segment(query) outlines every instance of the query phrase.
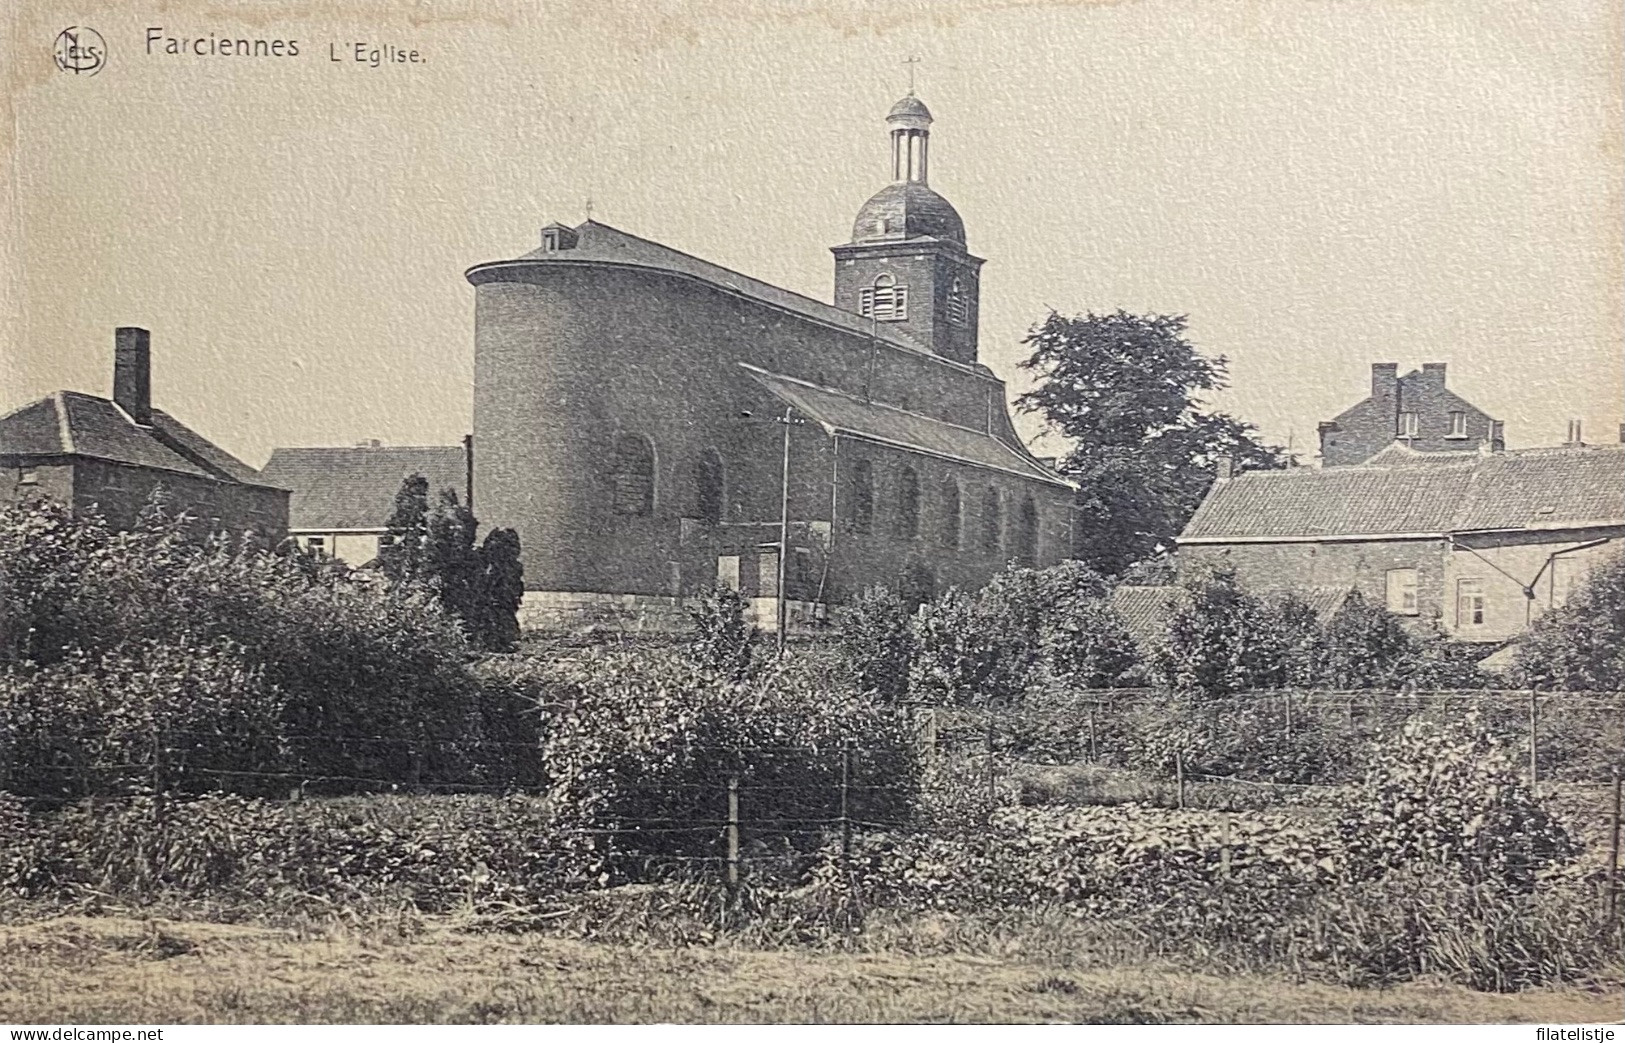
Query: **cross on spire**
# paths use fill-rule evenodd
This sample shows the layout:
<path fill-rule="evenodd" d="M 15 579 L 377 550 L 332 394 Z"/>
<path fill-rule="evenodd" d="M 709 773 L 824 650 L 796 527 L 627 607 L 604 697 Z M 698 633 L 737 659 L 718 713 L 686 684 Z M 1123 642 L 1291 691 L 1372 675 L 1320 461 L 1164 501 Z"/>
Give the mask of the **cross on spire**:
<path fill-rule="evenodd" d="M 911 97 L 915 94 L 915 79 L 916 65 L 922 61 L 921 57 L 917 55 L 912 55 L 901 62 L 907 67 L 909 80 L 909 88 L 908 92 Z"/>
<path fill-rule="evenodd" d="M 591 222 L 594 210 L 594 204 L 593 200 L 590 196 L 586 198 L 584 206 L 586 219 Z"/>

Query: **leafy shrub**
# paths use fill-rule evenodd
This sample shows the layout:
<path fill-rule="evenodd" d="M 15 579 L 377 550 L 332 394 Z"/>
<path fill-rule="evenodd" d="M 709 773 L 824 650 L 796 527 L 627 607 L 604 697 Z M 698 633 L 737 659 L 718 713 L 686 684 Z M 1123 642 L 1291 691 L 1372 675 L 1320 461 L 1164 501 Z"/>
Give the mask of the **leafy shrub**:
<path fill-rule="evenodd" d="M 87 889 L 126 900 L 150 901 L 168 898 L 235 902 L 256 909 L 317 905 L 327 909 L 395 911 L 403 902 L 425 912 L 446 912 L 465 904 L 544 903 L 571 889 L 590 885 L 549 841 L 549 811 L 539 799 L 522 797 L 368 797 L 279 802 L 218 795 L 160 802 L 150 797 L 73 804 L 27 821 L 26 865 L 14 873 L 13 888 L 31 896 L 68 897 Z"/>
<path fill-rule="evenodd" d="M 207 684 L 181 662 L 191 649 L 224 649 L 256 687 L 275 696 L 286 754 L 277 770 L 291 776 L 360 779 L 362 787 L 391 782 L 444 784 L 469 779 L 481 740 L 479 690 L 463 667 L 470 653 L 458 622 L 425 590 L 392 590 L 375 576 L 311 555 L 278 552 L 221 536 L 200 539 L 183 518 L 170 518 L 154 503 L 134 531 L 113 533 L 93 518 L 80 518 L 50 503 L 0 507 L 0 546 L 8 549 L 0 573 L 10 678 L 4 683 L 14 705 L 30 704 L 51 691 L 81 690 L 88 701 L 97 672 L 166 679 L 207 703 L 230 673 L 223 665 Z M 89 733 L 71 739 L 69 746 L 103 741 Z M 250 775 L 225 784 L 253 792 Z M 25 761 L 41 762 L 33 753 L 18 751 Z"/>
<path fill-rule="evenodd" d="M 1593 691 L 1625 691 L 1625 555 L 1615 554 L 1596 568 L 1579 589 L 1571 594 L 1566 603 L 1543 614 L 1519 643 L 1515 654 L 1514 671 L 1520 685 L 1546 690 Z"/>
<path fill-rule="evenodd" d="M 1161 686 L 1190 697 L 1210 698 L 1237 692 L 1278 686 L 1282 682 L 1283 658 L 1279 617 L 1266 602 L 1245 590 L 1232 571 L 1219 570 L 1192 583 L 1189 600 L 1169 620 L 1167 641 L 1159 648 L 1153 673 Z"/>
<path fill-rule="evenodd" d="M 1406 724 L 1394 741 L 1378 745 L 1366 779 L 1339 828 L 1351 854 L 1351 870 L 1357 877 L 1376 878 L 1409 865 L 1430 864 L 1453 867 L 1468 884 L 1495 882 L 1525 894 L 1532 891 L 1539 871 L 1576 853 L 1576 846 L 1562 826 L 1531 794 L 1515 753 L 1471 716 L 1452 725 L 1414 719 Z"/>
<path fill-rule="evenodd" d="M 1101 596 L 1089 596 L 1060 601 L 1040 624 L 1039 649 L 1045 678 L 1050 684 L 1074 690 L 1108 688 L 1121 684 L 1139 664 L 1137 645 L 1111 604 Z"/>
<path fill-rule="evenodd" d="M 872 691 L 892 699 L 900 699 L 908 694 L 910 669 L 915 653 L 914 638 L 909 626 L 910 615 L 904 602 L 897 594 L 884 587 L 873 586 L 866 589 L 846 606 L 837 643 L 840 653 L 860 690 Z"/>
<path fill-rule="evenodd" d="M 1036 650 L 1023 640 L 1020 632 L 1002 625 L 999 616 L 980 598 L 951 589 L 935 600 L 921 606 L 911 624 L 917 650 L 910 667 L 910 690 L 920 700 L 934 704 L 975 706 L 1008 705 L 1018 702 L 1026 687 Z"/>
<path fill-rule="evenodd" d="M 747 619 L 747 601 L 743 594 L 727 586 L 719 584 L 700 592 L 688 612 L 694 629 L 687 649 L 688 659 L 702 670 L 732 681 L 742 681 L 756 670 L 756 653 L 760 638 L 760 630 Z"/>
<path fill-rule="evenodd" d="M 747 681 L 734 681 L 659 650 L 596 649 L 570 660 L 538 667 L 544 763 L 557 824 L 586 861 L 596 861 L 615 881 L 663 875 L 696 859 L 721 860 L 730 780 L 736 783 L 743 836 L 749 855 L 790 860 L 815 847 L 840 816 L 843 772 L 848 779 L 847 812 L 853 820 L 906 824 L 912 812 L 918 783 L 917 735 L 908 713 L 871 694 L 843 690 L 798 656 L 779 662 Z"/>
<path fill-rule="evenodd" d="M 282 694 L 264 683 L 263 670 L 245 660 L 242 649 L 224 638 L 196 646 L 184 635 L 171 645 L 147 641 L 93 658 L 80 651 L 37 671 L 12 670 L 0 675 L 0 714 L 13 745 L 8 774 L 0 783 L 19 792 L 68 796 L 149 792 L 169 788 L 199 791 L 254 779 L 259 772 L 280 766 Z"/>

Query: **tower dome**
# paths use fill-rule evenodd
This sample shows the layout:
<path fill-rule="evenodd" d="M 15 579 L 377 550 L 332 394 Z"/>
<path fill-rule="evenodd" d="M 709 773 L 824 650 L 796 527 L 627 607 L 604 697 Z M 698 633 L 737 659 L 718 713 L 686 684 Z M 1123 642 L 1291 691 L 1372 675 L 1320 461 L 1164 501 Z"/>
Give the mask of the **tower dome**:
<path fill-rule="evenodd" d="M 950 241 L 963 247 L 967 241 L 963 221 L 953 206 L 942 196 L 921 182 L 905 181 L 888 185 L 862 205 L 856 217 L 852 238 L 854 242 L 888 241 L 928 237 Z"/>

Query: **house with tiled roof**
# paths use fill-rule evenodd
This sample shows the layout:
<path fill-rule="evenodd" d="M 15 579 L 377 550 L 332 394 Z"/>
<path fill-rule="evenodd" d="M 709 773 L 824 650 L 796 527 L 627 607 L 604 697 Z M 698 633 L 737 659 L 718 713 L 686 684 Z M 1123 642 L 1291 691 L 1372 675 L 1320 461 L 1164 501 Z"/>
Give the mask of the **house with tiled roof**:
<path fill-rule="evenodd" d="M 374 560 L 388 533 L 387 524 L 393 511 L 395 498 L 407 478 L 417 474 L 427 480 L 431 504 L 446 488 L 454 491 L 462 502 L 468 503 L 468 477 L 472 445 L 426 446 L 386 446 L 373 441 L 358 446 L 276 448 L 262 473 L 264 479 L 290 490 L 289 533 L 303 546 L 360 567 Z"/>
<path fill-rule="evenodd" d="M 1426 453 L 1395 446 L 1358 465 L 1243 473 L 1219 479 L 1177 540 L 1180 573 L 1217 567 L 1232 568 L 1245 585 L 1261 590 L 1350 587 L 1423 627 L 1437 626 L 1454 640 L 1500 643 L 1523 632 L 1540 614 L 1561 603 L 1599 561 L 1618 552 L 1625 534 L 1625 446 L 1568 446 L 1503 452 Z"/>
<path fill-rule="evenodd" d="M 1447 387 L 1447 364 L 1435 361 L 1400 377 L 1397 363 L 1374 363 L 1371 367 L 1371 394 L 1333 419 L 1319 424 L 1320 463 L 1327 467 L 1365 463 L 1391 445 L 1418 452 L 1451 455 L 1475 452 L 1481 444 L 1496 452 L 1504 449 L 1503 422 L 1495 419 Z"/>
<path fill-rule="evenodd" d="M 285 536 L 288 519 L 288 493 L 244 462 L 152 404 L 150 332 L 144 329 L 120 326 L 116 331 L 113 398 L 61 390 L 0 417 L 0 497 L 11 503 L 44 496 L 62 501 L 80 512 L 95 512 L 116 528 L 129 528 L 160 487 L 173 511 L 190 514 L 217 529 L 239 533 L 250 531 L 274 544 Z"/>

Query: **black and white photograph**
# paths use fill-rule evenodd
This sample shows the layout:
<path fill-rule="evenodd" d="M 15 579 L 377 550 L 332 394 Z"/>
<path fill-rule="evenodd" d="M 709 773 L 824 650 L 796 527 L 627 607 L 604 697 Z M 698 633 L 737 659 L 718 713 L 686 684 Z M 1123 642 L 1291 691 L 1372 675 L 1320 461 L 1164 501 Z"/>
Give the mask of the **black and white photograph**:
<path fill-rule="evenodd" d="M 1625 10 L 1607 0 L 940 0 L 422 0 L 8 0 L 0 24 L 0 319 L 0 1022 L 11 1040 L 202 1040 L 194 1026 L 429 1026 L 903 1025 L 1320 1026 L 1522 1026 L 1505 1039 L 1606 1043 L 1625 1019 Z"/>

